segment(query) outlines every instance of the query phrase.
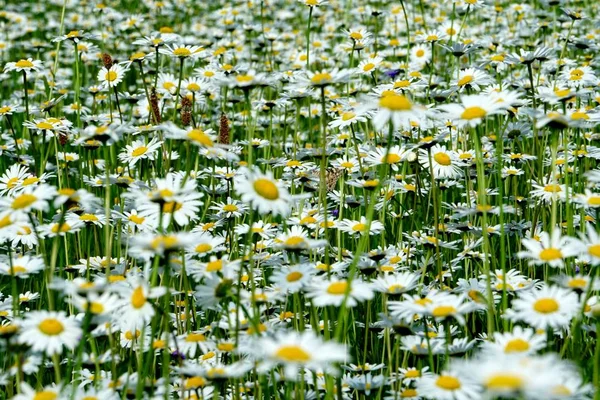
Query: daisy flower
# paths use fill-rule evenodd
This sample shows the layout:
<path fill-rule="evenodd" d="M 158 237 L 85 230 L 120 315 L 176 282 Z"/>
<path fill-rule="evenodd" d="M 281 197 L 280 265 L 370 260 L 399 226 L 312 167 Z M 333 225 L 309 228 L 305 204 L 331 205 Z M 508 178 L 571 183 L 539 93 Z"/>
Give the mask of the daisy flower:
<path fill-rule="evenodd" d="M 56 193 L 56 189 L 52 186 L 44 184 L 34 186 L 30 186 L 26 188 L 18 194 L 12 197 L 0 197 L 0 211 L 7 212 L 26 213 L 33 210 L 42 211 L 47 211 L 49 207 L 49 201 L 53 198 Z"/>
<path fill-rule="evenodd" d="M 519 257 L 529 259 L 529 265 L 540 265 L 547 264 L 553 267 L 564 267 L 564 259 L 574 256 L 579 252 L 577 246 L 573 245 L 574 238 L 566 236 L 561 236 L 560 229 L 556 228 L 551 233 L 543 232 L 541 233 L 538 241 L 534 238 L 522 238 L 522 244 L 527 250 L 521 251 L 516 255 Z"/>
<path fill-rule="evenodd" d="M 385 293 L 391 296 L 398 295 L 410 291 L 416 287 L 419 280 L 420 276 L 411 272 L 402 272 L 387 275 L 379 277 L 372 282 L 373 288 L 374 291 Z"/>
<path fill-rule="evenodd" d="M 506 311 L 506 318 L 515 321 L 522 321 L 533 327 L 541 329 L 545 329 L 549 328 L 560 329 L 566 328 L 581 308 L 578 295 L 573 291 L 555 286 L 544 286 L 540 289 L 534 289 L 520 292 L 519 297 L 512 302 L 512 307 Z"/>
<path fill-rule="evenodd" d="M 579 66 L 579 67 L 567 69 L 560 74 L 560 78 L 568 87 L 572 87 L 576 88 L 594 86 L 598 84 L 598 79 L 590 66 Z"/>
<path fill-rule="evenodd" d="M 161 147 L 162 143 L 157 137 L 153 137 L 148 144 L 141 140 L 136 140 L 129 144 L 125 146 L 125 150 L 119 154 L 119 158 L 122 162 L 127 163 L 131 166 L 134 166 L 139 160 L 144 159 L 154 160 L 156 155 L 156 151 Z"/>
<path fill-rule="evenodd" d="M 327 244 L 327 240 L 319 240 L 309 239 L 308 232 L 299 226 L 292 226 L 291 229 L 276 238 L 276 247 L 280 247 L 288 251 L 296 251 L 313 249 L 323 247 Z"/>
<path fill-rule="evenodd" d="M 21 185 L 24 179 L 32 175 L 28 172 L 28 168 L 25 166 L 17 164 L 14 164 L 10 166 L 0 178 L 0 195 L 11 195 L 15 192 L 21 189 Z"/>
<path fill-rule="evenodd" d="M 98 72 L 97 79 L 101 82 L 101 86 L 110 88 L 115 87 L 123 80 L 124 76 L 127 71 L 124 67 L 118 64 L 114 64 L 108 70 L 105 66 Z"/>
<path fill-rule="evenodd" d="M 42 61 L 38 60 L 34 60 L 31 58 L 26 59 L 22 59 L 16 62 L 8 62 L 4 68 L 4 72 L 16 71 L 19 72 L 23 71 L 27 74 L 34 72 L 40 71 L 43 67 Z"/>
<path fill-rule="evenodd" d="M 77 321 L 71 317 L 67 317 L 65 311 L 31 311 L 26 314 L 25 319 L 21 322 L 21 326 L 18 341 L 23 344 L 27 344 L 34 351 L 43 352 L 48 355 L 61 354 L 64 346 L 72 350 L 79 343 L 82 332 Z"/>
<path fill-rule="evenodd" d="M 566 201 L 566 193 L 567 189 L 566 185 L 557 183 L 557 182 L 550 180 L 546 179 L 541 183 L 532 182 L 532 189 L 530 193 L 531 196 L 546 204 L 550 204 L 554 201 Z"/>
<path fill-rule="evenodd" d="M 357 114 L 356 112 L 348 110 L 349 111 L 342 112 L 339 117 L 331 121 L 328 126 L 332 128 L 344 128 L 349 126 L 358 122 L 363 122 L 367 120 L 366 114 Z"/>
<path fill-rule="evenodd" d="M 463 172 L 461 168 L 463 164 L 460 160 L 457 153 L 451 150 L 447 150 L 445 146 L 435 145 L 429 149 L 431 150 L 425 150 L 421 149 L 419 152 L 419 161 L 428 171 L 430 167 L 432 168 L 435 179 L 456 179 L 462 176 Z M 431 158 L 431 165 L 430 164 L 430 156 Z"/>
<path fill-rule="evenodd" d="M 311 281 L 313 276 L 317 272 L 313 265 L 309 264 L 296 264 L 296 265 L 285 267 L 281 269 L 277 269 L 270 278 L 270 280 L 274 286 L 283 292 L 296 293 L 308 286 Z"/>
<path fill-rule="evenodd" d="M 461 101 L 460 104 L 448 104 L 442 105 L 438 108 L 447 115 L 445 116 L 455 122 L 458 127 L 470 126 L 474 127 L 482 122 L 486 118 L 491 115 L 501 112 L 502 110 L 496 101 L 487 95 L 467 95 L 461 97 Z"/>
<path fill-rule="evenodd" d="M 509 332 L 494 332 L 493 337 L 493 341 L 489 340 L 484 340 L 482 344 L 482 348 L 484 352 L 490 352 L 490 354 L 496 354 L 500 353 L 511 354 L 526 355 L 533 354 L 544 348 L 546 344 L 546 338 L 544 334 L 540 334 L 531 328 L 524 328 L 520 326 L 516 326 Z"/>
<path fill-rule="evenodd" d="M 401 164 L 406 158 L 408 154 L 409 154 L 405 148 L 397 145 L 392 145 L 389 149 L 385 148 L 377 148 L 373 150 L 368 152 L 365 159 L 366 163 L 375 166 L 384 164 L 388 164 L 394 171 L 398 171 Z"/>
<path fill-rule="evenodd" d="M 585 189 L 585 193 L 581 194 L 574 195 L 573 201 L 581 205 L 585 208 L 596 208 L 600 207 L 600 193 L 595 193 L 589 190 L 590 189 Z"/>
<path fill-rule="evenodd" d="M 292 198 L 283 184 L 274 179 L 272 173 L 268 172 L 265 174 L 256 169 L 254 170 L 247 170 L 245 174 L 236 178 L 235 187 L 238 194 L 243 202 L 248 204 L 252 208 L 256 210 L 261 214 L 285 215 L 289 214 Z"/>
<path fill-rule="evenodd" d="M 481 90 L 481 86 L 485 86 L 490 84 L 493 82 L 489 75 L 483 71 L 473 68 L 469 68 L 464 70 L 460 71 L 457 82 L 456 83 L 456 87 L 460 90 L 468 88 L 477 91 Z"/>
<path fill-rule="evenodd" d="M 167 45 L 166 48 L 162 48 L 160 51 L 161 54 L 165 54 L 174 58 L 179 59 L 187 59 L 185 58 L 197 59 L 203 55 L 204 49 L 200 46 L 185 45 L 181 44 L 175 45 Z"/>
<path fill-rule="evenodd" d="M 125 329 L 139 329 L 149 322 L 156 312 L 149 300 L 162 296 L 166 291 L 165 287 L 158 287 L 150 288 L 147 282 L 142 279 L 136 278 L 130 278 L 128 281 L 128 286 L 123 286 L 119 287 L 118 291 L 121 301 L 118 318 L 120 325 Z"/>
<path fill-rule="evenodd" d="M 367 219 L 362 215 L 360 220 L 355 220 L 345 219 L 336 223 L 336 227 L 340 230 L 349 234 L 353 236 L 363 235 L 368 233 L 370 235 L 377 235 L 381 233 L 384 229 L 383 225 L 379 220 L 374 220 L 369 224 Z"/>
<path fill-rule="evenodd" d="M 305 368 L 312 371 L 324 369 L 334 371 L 334 363 L 347 361 L 349 357 L 345 346 L 331 341 L 327 343 L 318 337 L 311 332 L 297 333 L 299 332 L 282 332 L 271 338 L 261 338 L 255 347 L 258 357 L 265 362 L 259 367 L 262 371 L 267 371 L 277 365 L 282 365 L 284 370 L 284 375 L 287 380 L 297 380 L 299 376 L 298 374 L 300 369 Z"/>
<path fill-rule="evenodd" d="M 28 278 L 30 274 L 34 274 L 43 270 L 45 266 L 42 258 L 28 255 L 25 255 L 17 258 L 12 258 L 7 262 L 0 262 L 0 274 L 9 275 L 21 278 L 22 279 Z"/>
<path fill-rule="evenodd" d="M 371 58 L 368 58 L 360 62 L 356 70 L 359 74 L 368 75 L 374 73 L 383 61 L 381 57 L 376 56 Z"/>
<path fill-rule="evenodd" d="M 374 294 L 370 285 L 358 279 L 354 279 L 350 284 L 347 280 L 340 280 L 336 279 L 330 280 L 314 279 L 312 284 L 308 289 L 306 296 L 313 299 L 314 305 L 318 307 L 330 305 L 339 307 L 346 297 L 346 307 L 354 307 L 360 302 L 372 299 Z M 347 297 L 346 292 L 348 292 Z"/>
<path fill-rule="evenodd" d="M 576 245 L 580 257 L 584 257 L 588 262 L 595 266 L 600 264 L 600 235 L 596 231 L 593 225 L 589 224 L 586 228 L 585 233 L 579 233 L 580 239 L 569 245 Z"/>
<path fill-rule="evenodd" d="M 395 129 L 399 128 L 410 124 L 410 119 L 418 120 L 426 116 L 425 108 L 415 104 L 406 96 L 388 90 L 382 92 L 378 100 L 371 99 L 364 106 L 365 109 L 376 109 L 377 111 L 372 117 L 374 128 L 380 131 L 389 121 Z"/>
<path fill-rule="evenodd" d="M 154 234 L 150 232 L 145 232 L 134 235 L 131 239 L 130 254 L 142 258 L 149 258 L 155 255 L 162 255 L 186 248 L 192 244 L 194 239 L 194 234 L 189 232 L 181 232 L 165 234 Z"/>
<path fill-rule="evenodd" d="M 417 392 L 422 396 L 429 399 L 444 400 L 475 400 L 481 398 L 480 389 L 478 385 L 466 376 L 462 376 L 452 371 L 447 371 L 439 375 L 435 374 L 425 375 L 417 381 Z"/>

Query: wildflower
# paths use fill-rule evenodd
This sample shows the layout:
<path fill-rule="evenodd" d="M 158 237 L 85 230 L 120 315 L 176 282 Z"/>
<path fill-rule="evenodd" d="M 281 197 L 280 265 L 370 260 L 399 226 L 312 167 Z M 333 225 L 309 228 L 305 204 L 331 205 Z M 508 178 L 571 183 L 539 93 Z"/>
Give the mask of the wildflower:
<path fill-rule="evenodd" d="M 26 74 L 31 74 L 32 72 L 36 72 L 40 71 L 43 67 L 42 61 L 38 60 L 34 60 L 31 58 L 26 59 L 22 59 L 16 62 L 8 62 L 4 68 L 4 72 L 8 72 L 12 71 L 23 72 Z"/>
<path fill-rule="evenodd" d="M 486 118 L 491 115 L 498 113 L 502 111 L 497 102 L 485 95 L 468 95 L 466 96 L 461 96 L 461 104 L 448 104 L 440 106 L 441 110 L 446 113 L 447 117 L 454 121 L 460 127 L 469 126 L 473 127 L 481 123 Z"/>
<path fill-rule="evenodd" d="M 542 232 L 538 240 L 531 238 L 526 238 L 522 239 L 523 246 L 527 249 L 518 253 L 519 258 L 526 258 L 530 259 L 529 263 L 533 265 L 538 265 L 547 264 L 553 267 L 564 267 L 564 260 L 577 254 L 578 250 L 570 245 L 574 238 L 562 237 L 559 229 L 554 229 L 552 233 Z"/>
<path fill-rule="evenodd" d="M 261 214 L 271 213 L 275 215 L 287 215 L 290 210 L 291 197 L 286 189 L 281 183 L 276 181 L 270 173 L 264 174 L 256 170 L 248 170 L 244 176 L 239 176 L 236 180 L 236 191 L 241 197 L 242 201 L 248 204 Z"/>
<path fill-rule="evenodd" d="M 564 289 L 557 286 L 545 286 L 540 289 L 535 289 L 528 291 L 524 291 L 520 293 L 518 299 L 514 300 L 512 306 L 507 312 L 506 317 L 514 321 L 523 321 L 532 326 L 532 327 L 544 329 L 549 328 L 561 329 L 567 327 L 572 319 L 580 309 L 579 300 L 577 294 L 567 289 Z"/>
<path fill-rule="evenodd" d="M 272 338 L 266 338 L 262 339 L 257 343 L 261 357 L 267 363 L 262 366 L 266 371 L 271 366 L 278 365 L 282 365 L 284 370 L 284 375 L 287 380 L 296 380 L 298 377 L 298 372 L 300 368 L 305 368 L 313 371 L 321 369 L 333 369 L 333 363 L 345 361 L 348 357 L 345 347 L 334 342 L 325 342 L 310 332 L 301 333 L 291 332 L 283 332 Z"/>
<path fill-rule="evenodd" d="M 374 295 L 370 285 L 357 279 L 350 282 L 346 280 L 339 280 L 335 279 L 330 281 L 326 280 L 315 280 L 308 290 L 307 296 L 313 299 L 314 304 L 319 307 L 329 305 L 340 306 L 346 298 L 346 307 L 353 307 L 357 305 L 359 301 L 370 300 Z"/>
<path fill-rule="evenodd" d="M 106 87 L 110 88 L 115 87 L 122 81 L 127 70 L 119 64 L 114 64 L 109 68 L 103 67 L 98 73 L 97 79 L 101 82 L 102 87 Z"/>
<path fill-rule="evenodd" d="M 61 354 L 64 346 L 73 350 L 80 340 L 81 333 L 81 329 L 75 319 L 67 317 L 65 312 L 32 311 L 27 313 L 24 320 L 22 321 L 18 341 L 31 347 L 33 351 L 45 352 L 48 355 Z"/>
<path fill-rule="evenodd" d="M 119 158 L 121 161 L 129 163 L 130 166 L 134 166 L 138 161 L 143 159 L 154 160 L 156 155 L 156 151 L 161 147 L 162 143 L 155 137 L 147 143 L 141 140 L 136 140 L 131 143 L 131 145 L 126 145 L 124 151 L 119 154 Z"/>

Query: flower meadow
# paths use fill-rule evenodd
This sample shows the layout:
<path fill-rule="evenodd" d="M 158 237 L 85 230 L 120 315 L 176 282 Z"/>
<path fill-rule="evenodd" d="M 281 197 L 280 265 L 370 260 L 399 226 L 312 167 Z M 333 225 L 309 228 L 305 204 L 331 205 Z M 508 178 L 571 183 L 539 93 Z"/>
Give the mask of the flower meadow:
<path fill-rule="evenodd" d="M 191 1 L 54 0 L 41 2 L 2 2 L 0 21 L 0 399 L 30 400 L 207 399 L 394 399 L 470 400 L 485 399 L 600 399 L 600 315 L 598 267 L 600 263 L 600 57 L 600 3 L 595 1 L 421 0 L 374 1 L 303 0 Z"/>

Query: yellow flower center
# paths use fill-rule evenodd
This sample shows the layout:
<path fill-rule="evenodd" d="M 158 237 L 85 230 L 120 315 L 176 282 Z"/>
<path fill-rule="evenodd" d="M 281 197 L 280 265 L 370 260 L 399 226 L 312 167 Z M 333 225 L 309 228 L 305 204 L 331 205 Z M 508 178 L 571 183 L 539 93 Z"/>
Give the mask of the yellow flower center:
<path fill-rule="evenodd" d="M 588 247 L 588 253 L 593 256 L 596 257 L 600 258 L 600 244 L 595 244 L 597 245 L 592 245 Z"/>
<path fill-rule="evenodd" d="M 381 161 L 390 164 L 395 164 L 401 161 L 401 156 L 395 153 L 390 153 L 383 157 Z"/>
<path fill-rule="evenodd" d="M 403 291 L 404 287 L 403 285 L 397 284 L 393 284 L 388 287 L 388 292 L 391 293 L 400 293 Z"/>
<path fill-rule="evenodd" d="M 337 281 L 339 282 L 334 282 L 329 285 L 327 289 L 327 293 L 335 295 L 344 295 L 347 289 L 348 285 L 346 281 Z"/>
<path fill-rule="evenodd" d="M 200 333 L 191 333 L 185 338 L 186 342 L 204 342 L 206 339 L 205 335 L 204 335 Z"/>
<path fill-rule="evenodd" d="M 407 370 L 407 372 L 405 374 L 405 378 L 413 378 L 411 379 L 417 378 L 421 376 L 421 374 L 420 370 L 419 370 L 413 369 L 415 370 Z"/>
<path fill-rule="evenodd" d="M 487 114 L 486 110 L 478 106 L 471 106 L 473 107 L 468 107 L 463 111 L 461 115 L 461 119 L 468 120 L 477 119 L 485 117 Z"/>
<path fill-rule="evenodd" d="M 232 204 L 228 204 L 224 206 L 223 207 L 223 211 L 228 212 L 234 212 L 238 211 L 238 207 L 236 205 Z"/>
<path fill-rule="evenodd" d="M 25 267 L 21 266 L 13 266 L 12 269 L 14 274 L 19 274 L 28 272 L 27 271 L 27 269 Z"/>
<path fill-rule="evenodd" d="M 37 201 L 37 197 L 31 194 L 22 194 L 14 199 L 11 205 L 12 208 L 16 210 L 25 208 Z"/>
<path fill-rule="evenodd" d="M 325 84 L 331 81 L 333 77 L 328 73 L 325 72 L 321 73 L 317 73 L 311 78 L 311 82 L 316 85 L 320 85 Z"/>
<path fill-rule="evenodd" d="M 129 330 L 125 332 L 125 335 L 124 335 L 127 340 L 131 340 L 136 339 L 140 336 L 141 332 L 140 331 L 136 329 L 135 333 Z"/>
<path fill-rule="evenodd" d="M 356 223 L 352 228 L 353 231 L 357 232 L 361 232 L 365 230 L 366 228 L 366 224 L 360 223 Z"/>
<path fill-rule="evenodd" d="M 293 271 L 286 276 L 286 280 L 289 282 L 295 282 L 299 280 L 303 277 L 303 274 L 297 271 Z"/>
<path fill-rule="evenodd" d="M 568 287 L 576 289 L 582 289 L 586 287 L 587 283 L 587 282 L 585 279 L 581 278 L 572 278 L 568 283 Z"/>
<path fill-rule="evenodd" d="M 130 59 L 131 61 L 138 60 L 144 57 L 146 55 L 142 52 L 136 52 L 130 56 Z"/>
<path fill-rule="evenodd" d="M 98 221 L 98 217 L 93 214 L 91 214 L 85 213 L 87 214 L 82 214 L 79 218 L 80 220 L 88 222 Z"/>
<path fill-rule="evenodd" d="M 436 153 L 433 158 L 439 164 L 445 166 L 451 165 L 451 160 L 450 156 L 447 153 L 441 152 L 437 153 Z"/>
<path fill-rule="evenodd" d="M 181 209 L 182 207 L 182 203 L 174 202 L 167 202 L 163 204 L 163 212 L 168 213 L 172 213 Z"/>
<path fill-rule="evenodd" d="M 511 340 L 507 342 L 504 349 L 505 353 L 516 353 L 528 351 L 530 347 L 529 342 L 520 338 L 516 338 Z"/>
<path fill-rule="evenodd" d="M 352 32 L 351 34 L 350 32 L 350 37 L 355 40 L 359 40 L 363 39 L 363 35 L 359 32 Z"/>
<path fill-rule="evenodd" d="M 116 71 L 109 70 L 105 75 L 105 79 L 110 82 L 111 82 L 115 81 L 118 77 L 118 75 Z"/>
<path fill-rule="evenodd" d="M 239 75 L 236 77 L 236 81 L 239 83 L 247 83 L 252 82 L 253 78 L 255 78 L 251 75 L 245 75 L 241 74 L 243 75 Z"/>
<path fill-rule="evenodd" d="M 54 400 L 58 398 L 58 396 L 56 392 L 50 391 L 40 391 L 42 392 L 38 392 L 33 396 L 33 400 Z"/>
<path fill-rule="evenodd" d="M 356 115 L 355 113 L 351 112 L 344 112 L 342 116 L 342 121 L 347 121 L 355 117 Z"/>
<path fill-rule="evenodd" d="M 52 318 L 47 318 L 41 322 L 38 326 L 39 330 L 46 335 L 51 336 L 55 336 L 60 334 L 64 331 L 64 327 L 62 323 L 58 319 Z"/>
<path fill-rule="evenodd" d="M 174 50 L 173 49 L 173 54 L 178 57 L 187 57 L 191 55 L 191 51 L 187 48 L 183 47 L 182 48 L 178 48 Z"/>
<path fill-rule="evenodd" d="M 394 83 L 394 88 L 405 88 L 410 86 L 410 81 L 406 80 L 402 80 Z"/>
<path fill-rule="evenodd" d="M 128 217 L 129 221 L 130 221 L 136 224 L 141 224 L 145 221 L 145 217 L 144 217 L 137 215 L 131 215 Z"/>
<path fill-rule="evenodd" d="M 83 306 L 85 310 L 89 309 L 92 314 L 100 314 L 104 312 L 104 307 L 101 303 L 97 302 L 90 302 L 92 303 L 87 303 Z"/>
<path fill-rule="evenodd" d="M 304 238 L 300 236 L 291 236 L 285 241 L 285 245 L 290 246 L 296 246 L 301 244 L 304 243 Z"/>
<path fill-rule="evenodd" d="M 211 245 L 207 243 L 201 243 L 195 247 L 195 251 L 198 253 L 203 253 L 212 250 L 212 245 Z"/>
<path fill-rule="evenodd" d="M 254 181 L 253 187 L 257 194 L 264 198 L 268 200 L 277 200 L 279 197 L 279 191 L 276 185 L 270 179 L 261 178 Z"/>
<path fill-rule="evenodd" d="M 143 307 L 146 303 L 146 298 L 144 294 L 143 288 L 142 286 L 138 286 L 133 292 L 131 296 L 131 302 L 132 306 L 136 309 L 139 309 Z"/>
<path fill-rule="evenodd" d="M 142 146 L 137 148 L 132 151 L 132 156 L 135 157 L 139 157 L 143 155 L 147 152 L 148 148 L 144 146 Z"/>
<path fill-rule="evenodd" d="M 215 260 L 208 263 L 206 268 L 207 272 L 212 272 L 221 271 L 223 267 L 223 263 L 221 259 L 217 259 L 219 260 Z"/>
<path fill-rule="evenodd" d="M 204 378 L 199 376 L 189 377 L 185 382 L 185 389 L 189 390 L 190 389 L 195 389 L 203 386 L 207 383 L 206 382 Z"/>
<path fill-rule="evenodd" d="M 303 363 L 307 362 L 311 360 L 310 354 L 298 346 L 291 345 L 287 345 L 279 348 L 275 354 L 276 357 L 286 362 L 290 362 Z"/>
<path fill-rule="evenodd" d="M 575 69 L 570 72 L 570 80 L 575 80 L 575 81 L 583 79 L 584 73 L 581 69 Z"/>
<path fill-rule="evenodd" d="M 455 307 L 451 306 L 438 306 L 433 309 L 432 314 L 435 317 L 446 317 L 456 312 L 457 311 Z"/>
<path fill-rule="evenodd" d="M 375 64 L 373 63 L 368 63 L 364 65 L 363 70 L 363 71 L 367 72 L 371 70 L 375 67 Z"/>
<path fill-rule="evenodd" d="M 53 233 L 65 233 L 69 231 L 71 227 L 68 223 L 64 222 L 62 224 L 58 223 L 56 223 L 52 226 L 51 231 Z"/>
<path fill-rule="evenodd" d="M 422 49 L 418 49 L 415 54 L 418 57 L 423 57 L 425 55 L 425 51 Z"/>
<path fill-rule="evenodd" d="M 534 310 L 540 313 L 545 314 L 550 314 L 555 312 L 559 310 L 559 303 L 555 299 L 551 298 L 542 298 L 537 300 L 534 304 Z"/>
<path fill-rule="evenodd" d="M 489 389 L 498 390 L 516 390 L 520 389 L 523 385 L 523 379 L 515 374 L 510 374 L 501 374 L 495 375 L 491 377 L 485 382 L 485 386 Z"/>
<path fill-rule="evenodd" d="M 546 192 L 553 193 L 557 193 L 562 191 L 562 188 L 557 184 L 549 184 L 544 187 L 544 191 Z"/>
<path fill-rule="evenodd" d="M 233 343 L 230 343 L 227 342 L 223 343 L 219 343 L 217 346 L 218 350 L 222 351 L 231 352 L 234 348 L 235 347 Z"/>
<path fill-rule="evenodd" d="M 405 389 L 400 393 L 400 397 L 403 398 L 410 398 L 417 397 L 418 395 L 416 390 L 414 389 Z"/>
<path fill-rule="evenodd" d="M 205 134 L 202 130 L 196 129 L 194 129 L 189 132 L 188 131 L 187 137 L 191 140 L 207 147 L 212 147 L 213 143 L 209 136 Z"/>
<path fill-rule="evenodd" d="M 546 248 L 548 249 L 544 249 L 540 252 L 539 257 L 541 260 L 546 262 L 555 260 L 563 258 L 562 257 L 562 253 L 560 249 L 554 248 Z"/>
<path fill-rule="evenodd" d="M 461 384 L 459 380 L 456 378 L 451 376 L 445 375 L 443 375 L 436 379 L 436 385 L 442 389 L 452 391 L 457 390 L 461 388 Z"/>
<path fill-rule="evenodd" d="M 15 63 L 15 67 L 22 68 L 33 68 L 34 66 L 34 65 L 31 61 L 22 59 Z"/>
<path fill-rule="evenodd" d="M 379 106 L 388 109 L 392 111 L 407 111 L 412 109 L 412 104 L 408 98 L 402 95 L 397 94 L 393 92 L 388 92 L 383 94 L 379 102 Z"/>
<path fill-rule="evenodd" d="M 464 86 L 471 83 L 473 80 L 473 76 L 471 75 L 466 75 L 458 81 L 458 86 Z"/>

